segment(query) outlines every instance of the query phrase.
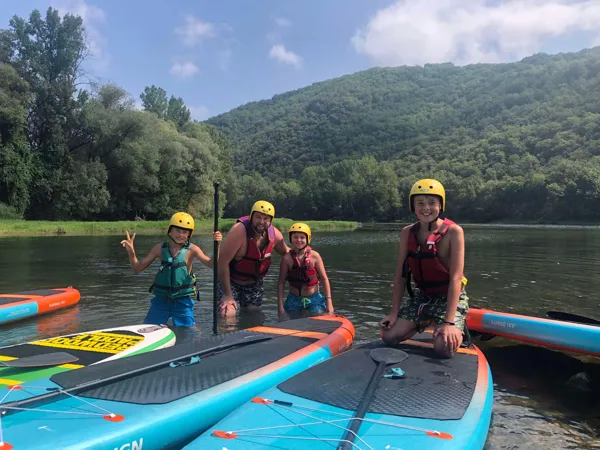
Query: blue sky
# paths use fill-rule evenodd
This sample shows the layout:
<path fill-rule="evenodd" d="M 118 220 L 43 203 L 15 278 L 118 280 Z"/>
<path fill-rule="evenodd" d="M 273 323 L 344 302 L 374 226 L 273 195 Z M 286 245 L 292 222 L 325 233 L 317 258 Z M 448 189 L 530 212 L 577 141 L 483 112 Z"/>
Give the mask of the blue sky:
<path fill-rule="evenodd" d="M 541 50 L 550 53 L 578 50 L 600 44 L 600 0 L 302 0 L 292 1 L 270 0 L 200 0 L 194 1 L 120 0 L 20 0 L 12 2 L 4 1 L 0 12 L 0 28 L 6 28 L 12 15 L 27 17 L 34 8 L 44 12 L 49 7 L 81 15 L 84 19 L 93 56 L 85 66 L 91 80 L 117 83 L 138 99 L 144 87 L 153 84 L 164 88 L 169 95 L 181 96 L 198 120 L 228 111 L 247 102 L 270 98 L 275 94 L 303 87 L 313 83 L 376 66 L 418 65 L 451 61 L 457 64 L 514 61 Z"/>

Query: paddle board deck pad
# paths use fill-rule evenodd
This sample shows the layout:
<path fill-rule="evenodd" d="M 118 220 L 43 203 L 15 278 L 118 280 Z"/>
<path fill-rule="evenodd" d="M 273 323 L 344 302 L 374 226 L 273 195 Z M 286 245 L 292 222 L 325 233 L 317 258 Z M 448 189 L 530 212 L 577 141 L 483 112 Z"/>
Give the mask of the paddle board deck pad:
<path fill-rule="evenodd" d="M 146 325 L 139 325 L 118 327 L 79 333 L 39 340 L 11 346 L 0 347 L 0 363 L 20 361 L 21 357 L 25 361 L 43 361 L 45 355 L 50 359 L 59 352 L 77 358 L 74 362 L 44 367 L 40 364 L 28 367 L 1 367 L 5 364 L 0 364 L 0 393 L 2 387 L 17 385 L 49 377 L 56 374 L 121 358 L 173 346 L 176 340 L 175 333 L 166 326 Z M 0 394 L 0 399 L 4 396 Z"/>
<path fill-rule="evenodd" d="M 5 443 L 9 449 L 67 449 L 94 448 L 111 450 L 117 448 L 160 449 L 184 445 L 236 408 L 259 393 L 310 367 L 346 350 L 353 343 L 354 327 L 347 319 L 337 316 L 320 316 L 287 321 L 217 336 L 206 337 L 172 347 L 55 375 L 45 380 L 37 380 L 36 385 L 48 389 L 52 396 L 37 404 L 28 401 L 26 406 L 17 402 L 22 392 L 29 389 L 26 382 L 21 390 L 12 391 L 0 404 L 1 424 Z M 74 396 L 57 393 L 53 390 L 67 391 Z M 26 410 L 9 409 L 23 406 Z"/>
<path fill-rule="evenodd" d="M 470 308 L 466 319 L 468 328 L 478 332 L 505 337 L 524 342 L 531 343 L 552 348 L 600 357 L 600 326 L 592 325 L 506 313 L 498 312 L 486 309 L 476 309 Z"/>
<path fill-rule="evenodd" d="M 424 333 L 395 347 L 407 353 L 406 359 L 387 366 L 375 389 L 372 399 L 352 445 L 346 448 L 387 450 L 436 449 L 483 449 L 490 425 L 493 399 L 493 386 L 491 374 L 486 358 L 477 347 L 461 348 L 452 359 L 439 358 L 431 346 L 431 333 Z M 185 449 L 265 450 L 270 449 L 326 449 L 338 448 L 366 391 L 378 364 L 371 358 L 371 350 L 386 347 L 381 341 L 377 340 L 346 352 L 285 381 L 261 394 L 234 411 L 191 443 Z"/>
<path fill-rule="evenodd" d="M 13 294 L 0 294 L 0 324 L 6 323 L 48 313 L 74 305 L 78 303 L 80 299 L 80 292 L 72 287 L 64 288 L 25 291 Z"/>

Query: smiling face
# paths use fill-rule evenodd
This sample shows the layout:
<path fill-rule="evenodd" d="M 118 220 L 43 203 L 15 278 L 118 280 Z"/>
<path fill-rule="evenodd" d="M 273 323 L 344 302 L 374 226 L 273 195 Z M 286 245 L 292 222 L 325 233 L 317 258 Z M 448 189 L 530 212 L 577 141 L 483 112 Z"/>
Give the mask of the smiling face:
<path fill-rule="evenodd" d="M 305 233 L 299 232 L 293 232 L 295 233 L 291 233 L 291 243 L 295 250 L 299 251 L 306 247 L 307 243 L 307 236 Z"/>
<path fill-rule="evenodd" d="M 263 213 L 257 212 L 253 212 L 251 222 L 252 222 L 252 226 L 255 232 L 262 235 L 262 234 L 271 224 L 272 217 L 268 215 Z"/>
<path fill-rule="evenodd" d="M 188 239 L 189 239 L 191 232 L 190 230 L 182 228 L 176 226 L 172 226 L 169 232 L 170 237 L 172 238 L 174 242 L 181 245 L 185 244 Z"/>
<path fill-rule="evenodd" d="M 438 218 L 441 211 L 441 202 L 439 197 L 435 195 L 417 195 L 413 197 L 413 201 L 415 213 L 420 222 L 428 223 L 433 221 Z"/>

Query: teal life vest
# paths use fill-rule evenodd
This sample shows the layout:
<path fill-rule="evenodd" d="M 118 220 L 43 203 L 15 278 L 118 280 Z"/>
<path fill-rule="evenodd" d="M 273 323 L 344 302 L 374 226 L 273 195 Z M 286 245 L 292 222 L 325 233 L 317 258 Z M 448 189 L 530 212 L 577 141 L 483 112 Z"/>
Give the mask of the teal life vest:
<path fill-rule="evenodd" d="M 196 280 L 195 275 L 189 273 L 187 268 L 186 259 L 186 255 L 189 249 L 189 241 L 179 252 L 174 259 L 172 258 L 167 241 L 162 244 L 161 259 L 161 266 L 156 275 L 154 282 L 150 288 L 150 292 L 157 296 L 171 299 L 185 297 L 191 297 L 196 295 Z"/>

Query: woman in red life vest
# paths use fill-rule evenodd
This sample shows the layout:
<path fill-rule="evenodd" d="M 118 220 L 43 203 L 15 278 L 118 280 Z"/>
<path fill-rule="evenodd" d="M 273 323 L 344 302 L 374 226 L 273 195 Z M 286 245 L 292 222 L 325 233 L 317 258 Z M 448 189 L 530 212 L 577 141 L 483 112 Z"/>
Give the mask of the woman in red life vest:
<path fill-rule="evenodd" d="M 462 343 L 465 320 L 468 309 L 468 298 L 465 291 L 466 279 L 463 274 L 464 260 L 464 234 L 462 228 L 447 218 L 442 219 L 438 216 L 445 210 L 446 202 L 445 190 L 441 183 L 432 179 L 423 179 L 414 184 L 409 195 L 410 210 L 419 218 L 417 222 L 401 230 L 397 268 L 393 286 L 392 312 L 380 321 L 382 339 L 390 345 L 395 345 L 430 326 L 436 327 L 433 336 L 435 350 L 443 356 L 452 357 Z M 408 288 L 410 298 L 403 304 L 402 299 L 405 288 Z M 411 275 L 415 282 L 416 290 L 411 289 L 410 281 Z"/>
<path fill-rule="evenodd" d="M 286 313 L 297 313 L 306 311 L 314 313 L 334 312 L 329 281 L 320 254 L 310 247 L 311 235 L 310 227 L 304 223 L 296 223 L 289 229 L 289 240 L 292 246 L 291 250 L 281 259 L 278 287 L 278 310 L 280 318 L 284 317 Z M 283 298 L 286 280 L 289 284 L 289 293 L 284 305 Z M 325 292 L 325 296 L 321 295 L 319 288 L 321 282 Z"/>

